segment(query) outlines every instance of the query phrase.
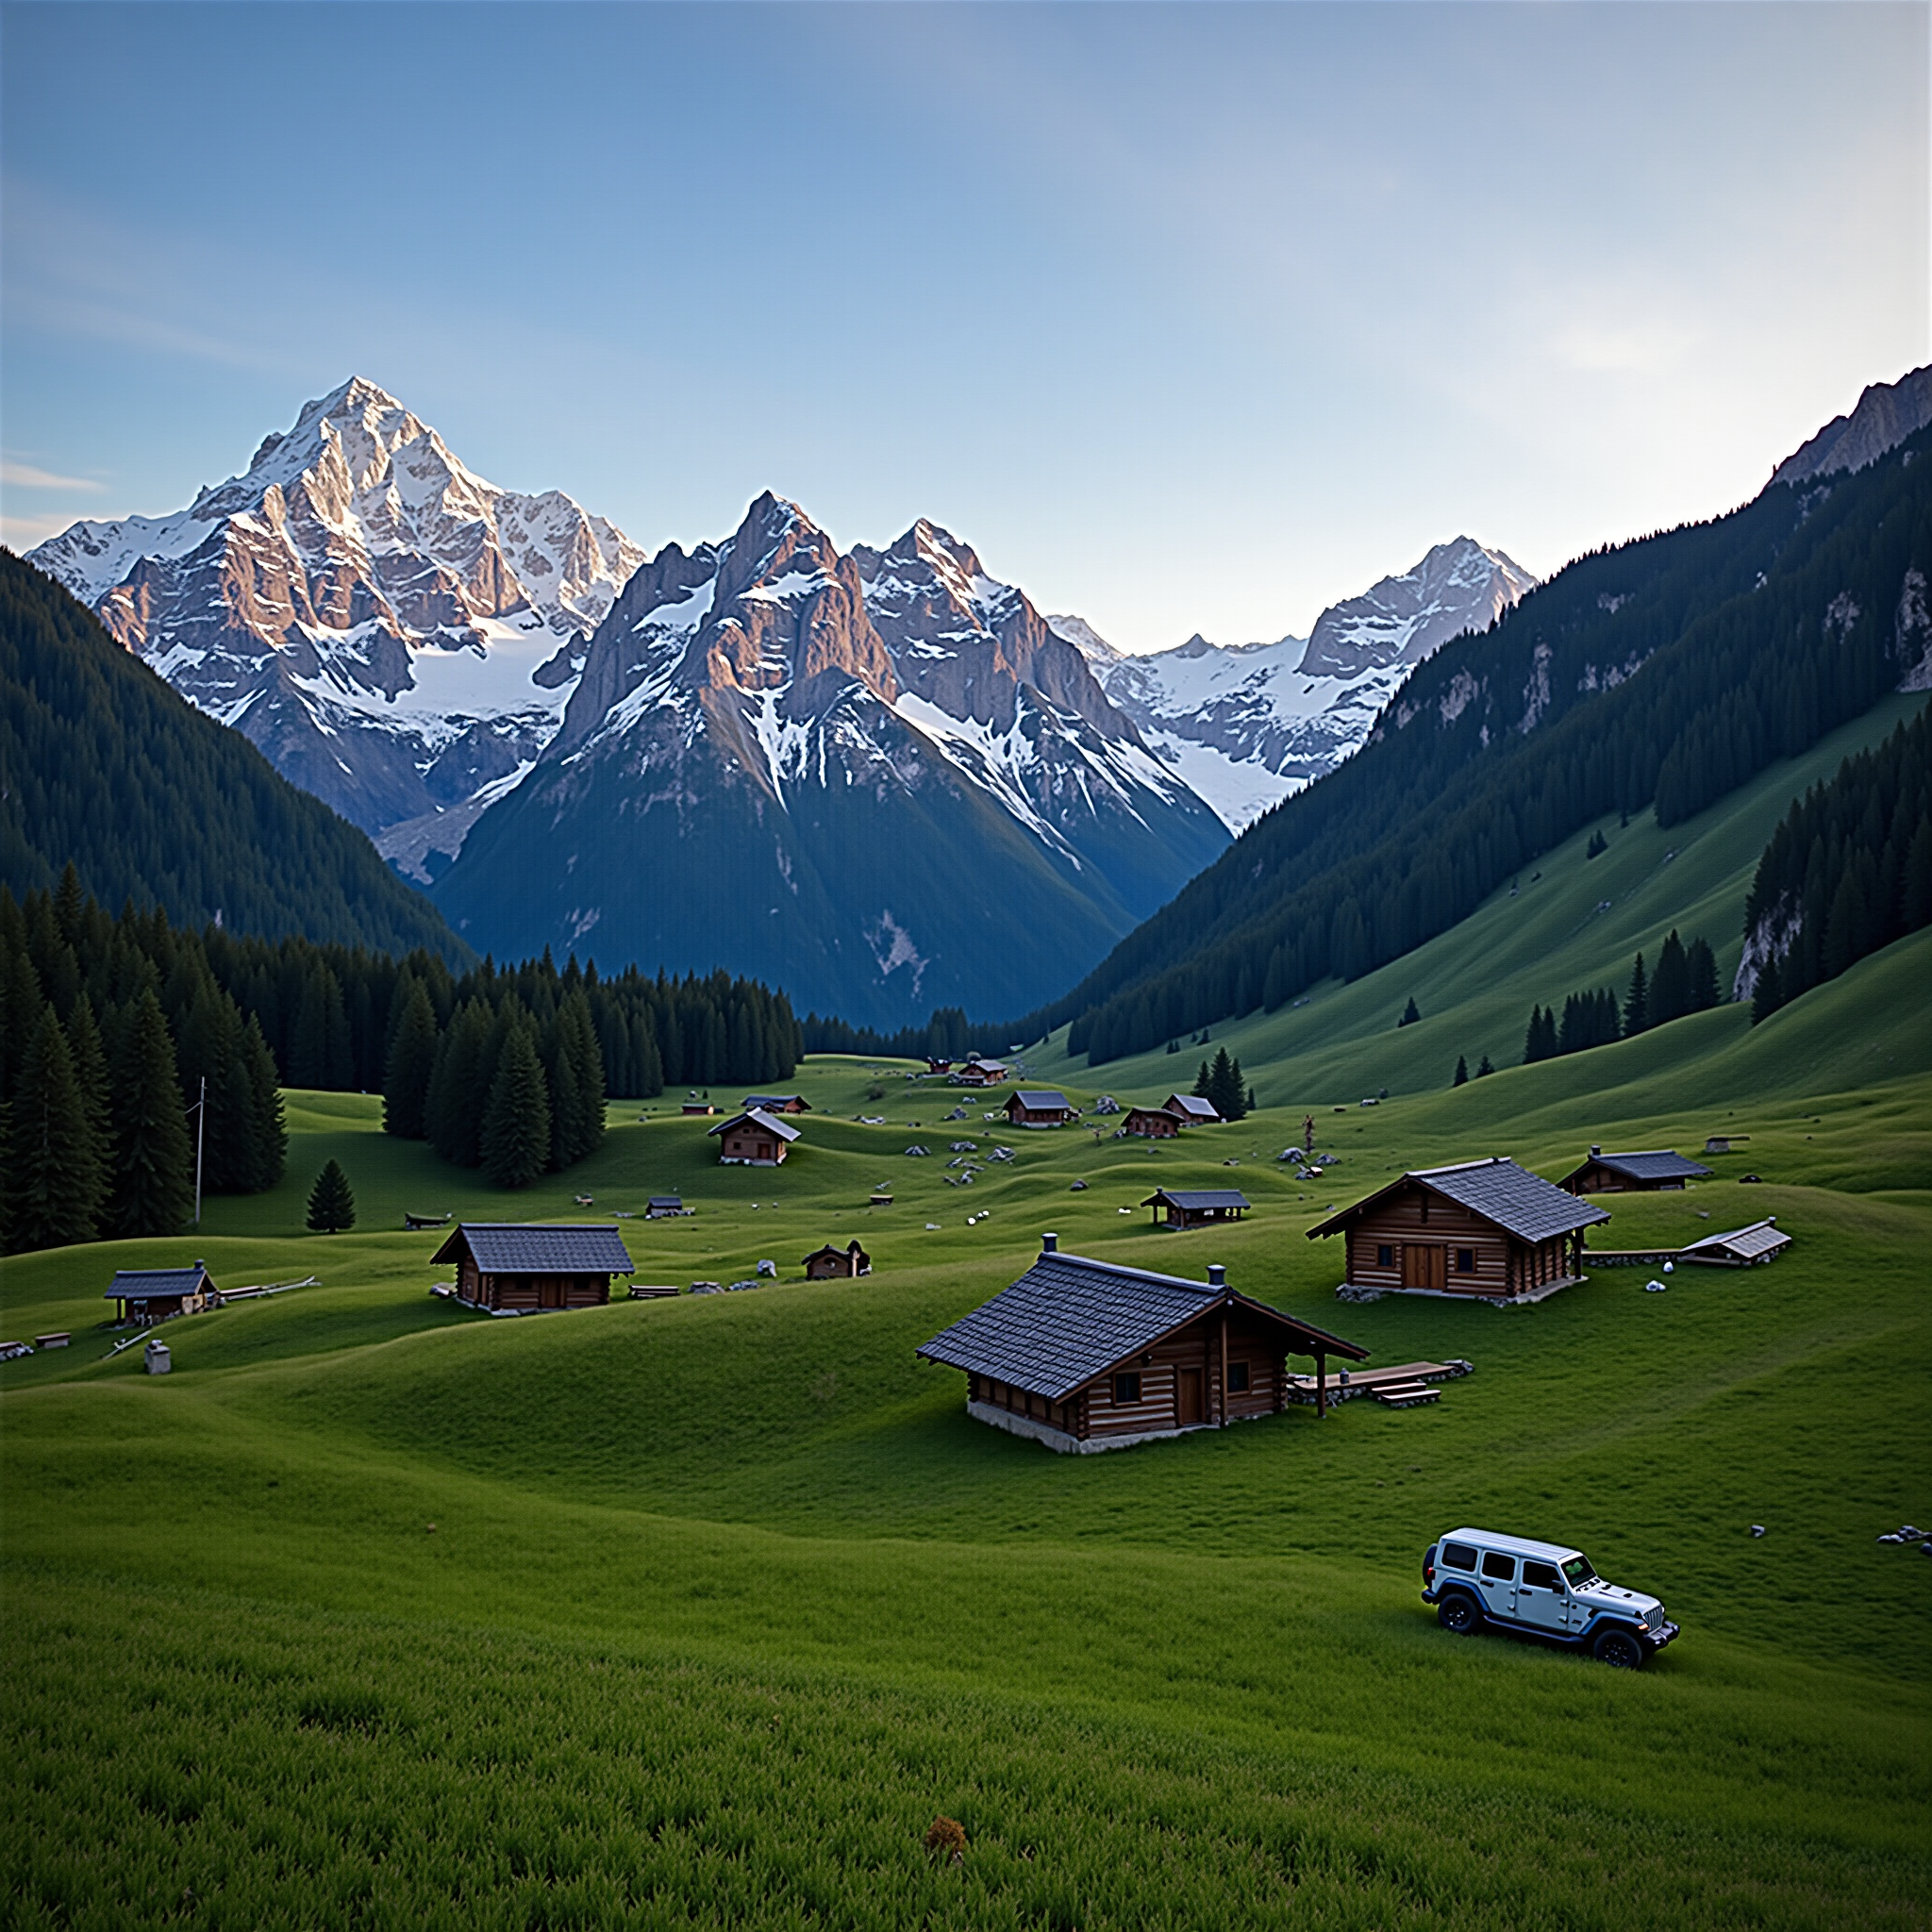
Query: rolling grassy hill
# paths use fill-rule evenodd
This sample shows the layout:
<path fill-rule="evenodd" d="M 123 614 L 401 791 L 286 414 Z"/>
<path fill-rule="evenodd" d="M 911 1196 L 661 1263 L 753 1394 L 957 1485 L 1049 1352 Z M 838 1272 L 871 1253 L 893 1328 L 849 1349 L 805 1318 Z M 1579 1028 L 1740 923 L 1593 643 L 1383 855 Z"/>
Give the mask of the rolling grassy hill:
<path fill-rule="evenodd" d="M 10 1924 L 1023 1926 L 1924 1924 L 1932 1707 L 1926 1557 L 1874 1537 L 1932 1513 L 1925 1265 L 1932 1231 L 1932 933 L 1901 941 L 1756 1026 L 1728 1007 L 1586 1055 L 1515 1067 L 1528 1004 L 1602 981 L 1673 924 L 1709 935 L 1730 971 L 1750 868 L 1790 793 L 1890 726 L 1894 704 L 1689 825 L 1616 827 L 1598 859 L 1566 846 L 1458 928 L 1379 974 L 1224 1030 L 1265 1102 L 1252 1118 L 1158 1145 L 1006 1128 L 984 1097 L 858 1059 L 811 1059 L 791 1081 L 815 1106 L 782 1170 L 723 1169 L 675 1098 L 621 1107 L 592 1158 L 512 1197 L 383 1134 L 373 1096 L 291 1092 L 289 1180 L 266 1195 L 213 1200 L 197 1236 L 60 1250 L 0 1263 L 0 1335 L 72 1328 L 75 1346 L 0 1365 L 0 1655 L 13 1821 L 0 1872 Z M 1022 1271 L 1049 1226 L 1068 1248 L 1198 1276 L 1214 1258 L 1241 1288 L 1362 1342 L 1377 1363 L 1462 1355 L 1477 1365 L 1430 1409 L 1305 1411 L 1110 1456 L 1063 1459 L 969 1421 L 959 1376 L 916 1360 L 916 1345 Z M 1775 1213 L 1795 1244 L 1771 1268 L 1679 1272 L 1664 1295 L 1612 1268 L 1533 1308 L 1334 1301 L 1340 1257 L 1305 1230 L 1401 1168 L 1495 1151 L 1557 1175 L 1591 1143 L 1695 1148 L 1713 1131 L 1752 1137 L 1685 1193 L 1618 1199 L 1599 1244 L 1666 1244 Z M 1500 1639 L 1452 1640 L 1418 1601 L 1420 1551 L 1460 1521 L 1579 1541 L 1610 1576 L 1660 1592 L 1686 1635 L 1641 1675 Z M 405 1209 L 499 1220 L 625 1212 L 675 1190 L 691 1217 L 621 1223 L 643 1281 L 737 1280 L 770 1257 L 786 1278 L 750 1293 L 638 1302 L 540 1321 L 491 1321 L 428 1296 L 441 1233 L 402 1232 Z M 170 1324 L 175 1374 L 154 1380 L 98 1326 L 112 1268 L 205 1257 L 222 1284 L 319 1276 L 318 1285 Z M 1240 1185 L 1256 1206 L 1243 1225 L 1183 1237 L 1154 1232 L 1139 1204 L 1155 1185 Z M 330 1155 L 349 1172 L 361 1217 L 351 1234 L 301 1232 L 308 1186 Z M 1142 1099 L 1190 1082 L 1199 1050 L 1107 1066 L 1108 1091 Z M 807 1285 L 802 1255 L 858 1235 L 874 1257 L 871 1278 Z M 1310 1110 L 1334 1166 L 1311 1185 L 1274 1159 Z M 966 1827 L 963 1862 L 928 1857 L 921 1836 L 941 1812 Z M 1049 1048 L 1029 1075 L 1093 1093 Z M 1457 1052 L 1505 1070 L 1450 1091 Z M 976 1142 L 976 1178 L 949 1166 L 954 1140 Z"/>

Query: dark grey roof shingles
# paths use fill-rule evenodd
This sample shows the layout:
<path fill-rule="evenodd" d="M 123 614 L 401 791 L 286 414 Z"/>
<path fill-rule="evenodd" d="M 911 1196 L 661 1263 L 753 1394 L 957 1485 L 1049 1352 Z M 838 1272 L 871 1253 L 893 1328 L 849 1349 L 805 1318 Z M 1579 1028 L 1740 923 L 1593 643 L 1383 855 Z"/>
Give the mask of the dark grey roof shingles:
<path fill-rule="evenodd" d="M 1593 1155 L 1591 1158 L 1595 1163 L 1638 1179 L 1687 1178 L 1708 1175 L 1713 1170 L 1669 1150 Z"/>
<path fill-rule="evenodd" d="M 1414 1178 L 1528 1242 L 1537 1242 L 1610 1219 L 1607 1210 L 1591 1206 L 1507 1158 L 1465 1166 L 1415 1172 Z"/>
<path fill-rule="evenodd" d="M 1141 1205 L 1150 1205 L 1163 1200 L 1184 1209 L 1195 1211 L 1219 1208 L 1249 1208 L 1253 1206 L 1240 1191 L 1226 1190 L 1160 1190 Z"/>
<path fill-rule="evenodd" d="M 116 1272 L 112 1287 L 104 1291 L 104 1298 L 128 1300 L 189 1295 L 197 1291 L 207 1271 L 197 1263 L 191 1267 L 174 1270 L 136 1270 Z"/>
<path fill-rule="evenodd" d="M 438 1258 L 442 1258 L 458 1236 L 467 1241 L 479 1271 L 489 1274 L 634 1273 L 634 1264 L 615 1226 L 598 1224 L 557 1225 L 504 1224 L 462 1224 Z"/>
<path fill-rule="evenodd" d="M 1060 1091 L 1052 1090 L 1016 1091 L 1013 1098 L 1028 1110 L 1045 1110 L 1058 1109 L 1071 1111 L 1070 1104 Z"/>

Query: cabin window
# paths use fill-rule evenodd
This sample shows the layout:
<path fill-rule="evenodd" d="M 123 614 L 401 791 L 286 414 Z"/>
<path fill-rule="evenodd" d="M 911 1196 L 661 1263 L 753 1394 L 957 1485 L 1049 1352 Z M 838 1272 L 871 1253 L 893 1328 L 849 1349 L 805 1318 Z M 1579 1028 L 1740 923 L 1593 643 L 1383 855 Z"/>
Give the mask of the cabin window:
<path fill-rule="evenodd" d="M 1482 1557 L 1481 1574 L 1485 1579 L 1507 1582 L 1513 1579 L 1515 1573 L 1515 1560 L 1513 1557 L 1495 1552 L 1485 1552 Z"/>
<path fill-rule="evenodd" d="M 1441 1559 L 1443 1566 L 1472 1573 L 1476 1568 L 1477 1555 L 1474 1547 L 1453 1542 L 1444 1542 L 1441 1551 Z"/>
<path fill-rule="evenodd" d="M 1474 1249 L 1467 1247 L 1458 1247 L 1456 1251 L 1456 1268 L 1457 1273 L 1468 1274 L 1474 1272 Z"/>
<path fill-rule="evenodd" d="M 1115 1405 L 1128 1405 L 1138 1403 L 1141 1395 L 1141 1377 L 1138 1373 L 1125 1372 L 1115 1374 L 1112 1379 L 1112 1399 Z"/>
<path fill-rule="evenodd" d="M 1376 1250 L 1376 1265 L 1381 1268 L 1391 1268 L 1394 1264 L 1394 1253 L 1392 1243 L 1378 1243 Z"/>
<path fill-rule="evenodd" d="M 1227 1372 L 1227 1387 L 1230 1393 L 1243 1393 L 1249 1390 L 1249 1364 L 1243 1360 L 1228 1363 Z"/>

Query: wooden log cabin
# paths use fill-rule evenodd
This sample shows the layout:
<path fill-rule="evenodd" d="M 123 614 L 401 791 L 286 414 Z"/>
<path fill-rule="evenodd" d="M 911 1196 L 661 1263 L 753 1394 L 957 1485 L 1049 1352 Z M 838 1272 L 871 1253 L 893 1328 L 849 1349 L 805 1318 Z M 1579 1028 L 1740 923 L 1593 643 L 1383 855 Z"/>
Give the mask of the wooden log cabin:
<path fill-rule="evenodd" d="M 180 1314 L 199 1312 L 220 1297 L 204 1263 L 198 1260 L 192 1267 L 170 1270 L 119 1270 L 102 1298 L 117 1301 L 117 1322 L 145 1326 Z"/>
<path fill-rule="evenodd" d="M 1094 1453 L 1279 1413 L 1294 1397 L 1286 1358 L 1311 1356 L 1316 1365 L 1318 1412 L 1325 1415 L 1328 1359 L 1361 1361 L 1367 1350 L 1234 1291 L 1217 1265 L 1203 1283 L 1058 1252 L 1057 1237 L 1048 1233 L 1034 1265 L 1018 1281 L 915 1351 L 922 1358 L 965 1372 L 968 1413 L 976 1420 L 1066 1453 Z"/>
<path fill-rule="evenodd" d="M 1152 1139 L 1175 1138 L 1184 1124 L 1182 1117 L 1164 1108 L 1136 1107 L 1127 1110 L 1119 1132 L 1126 1136 Z"/>
<path fill-rule="evenodd" d="M 1607 1210 L 1587 1204 L 1507 1158 L 1499 1158 L 1409 1173 L 1307 1231 L 1309 1240 L 1339 1234 L 1344 1238 L 1344 1278 L 1337 1291 L 1344 1297 L 1392 1292 L 1465 1296 L 1506 1302 L 1535 1301 L 1582 1278 L 1584 1228 L 1609 1220 Z"/>
<path fill-rule="evenodd" d="M 755 1108 L 741 1113 L 708 1130 L 710 1137 L 720 1138 L 720 1163 L 774 1166 L 783 1163 L 791 1142 L 800 1138 L 800 1130 L 787 1122 Z"/>
<path fill-rule="evenodd" d="M 1016 1127 L 1041 1128 L 1067 1124 L 1074 1119 L 1074 1111 L 1063 1093 L 1053 1090 L 1031 1091 L 1016 1090 L 1004 1104 L 1009 1124 Z"/>
<path fill-rule="evenodd" d="M 1235 1190 L 1158 1190 L 1141 1204 L 1152 1208 L 1154 1225 L 1179 1232 L 1210 1224 L 1240 1220 L 1252 1206 L 1243 1194 Z"/>
<path fill-rule="evenodd" d="M 749 1095 L 742 1101 L 742 1108 L 747 1111 L 756 1110 L 774 1115 L 786 1114 L 801 1114 L 811 1110 L 808 1103 L 802 1094 L 792 1093 L 778 1095 Z"/>
<path fill-rule="evenodd" d="M 608 1305 L 611 1275 L 635 1272 L 632 1260 L 614 1224 L 459 1224 L 433 1258 L 456 1265 L 456 1299 L 468 1306 L 493 1311 L 533 1312 Z"/>
<path fill-rule="evenodd" d="M 1190 1124 L 1219 1124 L 1222 1118 L 1211 1102 L 1201 1096 L 1172 1093 L 1163 1104 L 1164 1109 L 1180 1117 Z"/>
<path fill-rule="evenodd" d="M 1572 1194 L 1629 1191 L 1681 1191 L 1690 1179 L 1710 1176 L 1711 1169 L 1669 1150 L 1605 1154 L 1600 1146 L 1592 1145 L 1585 1161 L 1557 1184 Z"/>
<path fill-rule="evenodd" d="M 982 1087 L 987 1087 L 1004 1084 L 1008 1077 L 1008 1070 L 1006 1063 L 984 1059 L 974 1054 L 954 1069 L 950 1076 L 953 1083 Z"/>
<path fill-rule="evenodd" d="M 802 1263 L 807 1279 L 817 1280 L 865 1276 L 871 1274 L 871 1257 L 857 1240 L 852 1240 L 843 1250 L 829 1242 L 805 1257 Z"/>

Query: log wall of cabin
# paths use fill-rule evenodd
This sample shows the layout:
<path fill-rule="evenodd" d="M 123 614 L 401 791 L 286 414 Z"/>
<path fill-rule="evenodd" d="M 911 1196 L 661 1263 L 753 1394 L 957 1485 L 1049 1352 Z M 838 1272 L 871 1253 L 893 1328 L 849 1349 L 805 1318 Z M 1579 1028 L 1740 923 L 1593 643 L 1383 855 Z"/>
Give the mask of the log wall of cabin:
<path fill-rule="evenodd" d="M 1523 1246 L 1493 1224 L 1457 1204 L 1413 1185 L 1364 1210 L 1346 1229 L 1345 1280 L 1353 1286 L 1400 1290 L 1405 1284 L 1403 1247 L 1410 1243 L 1444 1249 L 1443 1291 L 1496 1296 L 1514 1292 L 1513 1251 Z M 1456 1267 L 1457 1248 L 1470 1249 L 1474 1267 L 1464 1272 Z M 1390 1252 L 1385 1263 L 1377 1252 L 1386 1245 Z"/>
<path fill-rule="evenodd" d="M 492 1308 L 513 1308 L 530 1310 L 582 1307 L 608 1305 L 609 1275 L 580 1274 L 541 1275 L 536 1274 L 484 1274 L 479 1276 L 481 1305 Z"/>
<path fill-rule="evenodd" d="M 727 1134 L 724 1139 L 722 1156 L 723 1160 L 775 1164 L 783 1158 L 785 1143 L 769 1138 L 744 1134 Z"/>

